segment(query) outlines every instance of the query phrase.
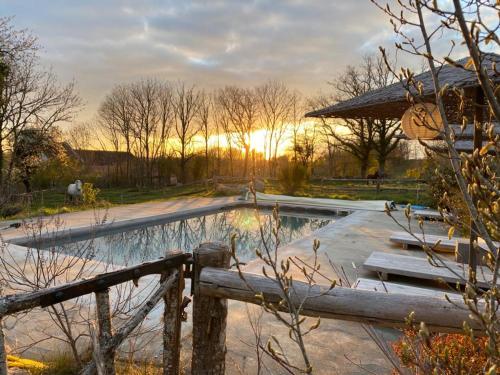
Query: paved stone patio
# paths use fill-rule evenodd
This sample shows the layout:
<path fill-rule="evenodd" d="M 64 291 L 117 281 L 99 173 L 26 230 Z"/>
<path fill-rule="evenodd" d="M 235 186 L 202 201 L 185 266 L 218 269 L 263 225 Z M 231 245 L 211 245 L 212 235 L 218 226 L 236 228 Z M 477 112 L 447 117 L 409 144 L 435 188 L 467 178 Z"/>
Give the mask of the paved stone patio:
<path fill-rule="evenodd" d="M 400 229 L 384 212 L 364 211 L 357 211 L 346 217 L 337 217 L 335 221 L 309 236 L 297 240 L 281 248 L 280 257 L 297 256 L 307 262 L 312 262 L 312 243 L 315 238 L 322 242 L 319 252 L 322 265 L 322 271 L 332 277 L 338 277 L 328 263 L 328 257 L 339 268 L 343 269 L 351 283 L 359 276 L 368 277 L 377 277 L 361 269 L 362 264 L 372 251 L 382 251 L 423 256 L 422 252 L 417 250 L 403 250 L 391 244 L 389 238 L 391 232 Z M 363 368 L 378 374 L 390 373 L 390 366 L 384 356 L 360 324 L 334 320 L 323 320 L 319 329 L 306 338 L 308 349 L 316 374 L 361 374 L 366 372 Z M 227 334 L 227 374 L 255 373 L 255 359 L 254 336 L 248 322 L 248 310 L 255 312 L 258 308 L 235 301 L 230 301 Z M 140 223 L 147 217 L 169 214 L 193 213 L 199 210 L 218 209 L 226 205 L 232 205 L 238 203 L 235 197 L 223 198 L 200 198 L 163 202 L 144 203 L 110 208 L 107 212 L 108 222 L 118 222 L 126 220 L 135 220 Z M 278 337 L 293 360 L 301 359 L 292 344 L 287 344 L 288 332 L 271 316 L 263 316 L 262 321 L 262 335 L 264 339 L 271 334 Z M 96 214 L 92 210 L 59 215 L 67 228 L 86 227 L 95 223 Z M 184 358 L 189 358 L 191 324 L 187 322 L 183 327 Z M 11 229 L 1 231 L 4 240 L 10 241 L 25 235 L 22 229 Z M 446 234 L 443 224 L 436 223 L 425 223 L 426 232 L 434 234 Z M 158 355 L 161 341 L 154 339 L 145 350 Z M 257 260 L 246 265 L 246 271 L 260 273 L 261 265 Z M 396 337 L 397 331 L 386 330 L 376 330 L 390 340 Z M 266 361 L 270 368 L 265 372 L 280 373 L 280 369 Z M 400 221 L 405 217 L 400 210 L 393 213 Z M 160 318 L 161 306 L 149 320 Z M 16 327 L 18 337 L 29 327 Z M 105 214 L 101 209 L 97 216 Z M 5 335 L 9 336 L 8 328 Z M 19 246 L 18 251 L 24 251 Z M 41 320 L 36 324 L 42 324 Z"/>

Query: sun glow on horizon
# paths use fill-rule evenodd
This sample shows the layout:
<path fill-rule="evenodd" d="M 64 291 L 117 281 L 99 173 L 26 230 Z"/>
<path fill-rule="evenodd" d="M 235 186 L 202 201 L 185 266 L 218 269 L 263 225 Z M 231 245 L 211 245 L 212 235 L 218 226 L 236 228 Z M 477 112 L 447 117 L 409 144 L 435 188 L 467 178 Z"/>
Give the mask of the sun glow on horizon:
<path fill-rule="evenodd" d="M 274 155 L 275 143 L 271 144 L 272 150 L 269 150 L 269 133 L 265 128 L 261 128 L 254 131 L 250 134 L 250 152 L 254 151 L 259 154 L 264 155 L 265 159 L 269 159 Z M 218 146 L 224 149 L 229 148 L 229 142 L 228 138 L 231 140 L 231 146 L 239 150 L 244 155 L 245 149 L 238 140 L 238 136 L 234 133 L 229 136 L 229 137 L 225 134 L 215 134 L 209 137 L 209 147 L 213 148 Z M 286 127 L 281 136 L 277 151 L 277 156 L 281 156 L 285 155 L 291 151 L 293 143 L 293 133 L 292 126 L 286 126 Z M 318 125 L 313 120 L 303 121 L 298 131 L 300 134 Z M 197 141 L 204 143 L 203 137 L 197 137 Z"/>
<path fill-rule="evenodd" d="M 262 155 L 267 161 L 274 156 L 276 144 L 274 139 L 270 147 L 269 137 L 270 133 L 264 128 L 258 128 L 250 134 L 250 151 Z M 219 147 L 223 150 L 229 149 L 230 144 L 235 153 L 239 153 L 242 157 L 245 153 L 245 150 L 236 133 L 225 134 L 225 133 L 211 134 L 208 139 L 208 148 L 213 150 Z M 278 157 L 292 153 L 293 141 L 293 128 L 289 123 L 282 132 L 278 145 L 276 154 Z M 200 133 L 193 137 L 192 142 L 189 146 L 190 152 L 200 153 L 204 153 L 205 147 L 205 139 Z M 313 131 L 315 126 L 317 131 L 318 123 L 313 120 L 308 120 L 301 123 L 297 131 L 300 137 L 306 132 Z M 174 137 L 169 137 L 166 141 L 166 149 L 172 151 L 180 149 L 180 143 L 178 138 Z M 111 143 L 105 142 L 101 141 L 91 145 L 88 149 L 95 150 L 111 149 Z M 119 151 L 125 151 L 125 144 L 119 144 Z M 134 145 L 132 145 L 131 153 L 135 154 L 134 149 Z M 160 147 L 158 144 L 153 147 Z"/>

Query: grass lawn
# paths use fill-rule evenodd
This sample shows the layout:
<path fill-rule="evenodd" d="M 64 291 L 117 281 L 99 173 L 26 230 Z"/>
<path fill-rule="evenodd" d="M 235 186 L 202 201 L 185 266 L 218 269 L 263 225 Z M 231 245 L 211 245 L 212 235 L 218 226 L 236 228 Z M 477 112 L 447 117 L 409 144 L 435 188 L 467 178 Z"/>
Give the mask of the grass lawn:
<path fill-rule="evenodd" d="M 390 200 L 400 204 L 407 204 L 432 205 L 426 184 L 386 184 L 381 187 L 380 191 L 377 191 L 375 186 L 364 183 L 341 183 L 339 182 L 327 183 L 312 182 L 305 187 L 301 189 L 294 194 L 295 196 L 321 198 L 341 199 L 352 200 Z M 270 184 L 266 184 L 266 192 L 272 194 L 284 194 L 282 188 L 275 182 Z"/>
<path fill-rule="evenodd" d="M 378 193 L 374 186 L 363 183 L 328 183 L 312 182 L 306 187 L 296 192 L 294 196 L 356 200 L 391 200 L 403 204 L 416 204 L 429 205 L 430 201 L 425 184 L 399 185 L 384 185 Z M 109 206 L 176 199 L 192 197 L 210 197 L 221 196 L 212 189 L 207 189 L 205 185 L 198 184 L 196 185 L 182 186 L 159 189 L 115 188 L 104 188 L 100 190 L 98 197 L 100 201 L 99 206 Z M 41 195 L 36 195 L 33 200 L 32 205 L 16 215 L 8 218 L 22 218 L 31 216 L 48 215 L 85 210 L 92 208 L 84 205 L 72 205 L 66 202 L 65 194 L 61 191 L 48 191 Z M 278 182 L 268 182 L 266 186 L 266 192 L 272 194 L 285 194 Z"/>
<path fill-rule="evenodd" d="M 190 197 L 201 197 L 216 196 L 215 191 L 208 190 L 202 185 L 190 185 L 186 186 L 170 187 L 162 189 L 151 189 L 123 188 L 108 188 L 100 189 L 98 196 L 99 201 L 98 206 L 106 207 L 125 204 L 141 203 L 152 201 L 162 201 Z M 77 205 L 73 205 L 67 202 L 65 194 L 61 191 L 49 191 L 44 193 L 43 197 L 39 194 L 35 197 L 30 207 L 26 207 L 23 211 L 14 216 L 8 218 L 21 218 L 42 215 L 52 215 L 61 213 L 74 212 L 92 208 L 83 204 Z"/>

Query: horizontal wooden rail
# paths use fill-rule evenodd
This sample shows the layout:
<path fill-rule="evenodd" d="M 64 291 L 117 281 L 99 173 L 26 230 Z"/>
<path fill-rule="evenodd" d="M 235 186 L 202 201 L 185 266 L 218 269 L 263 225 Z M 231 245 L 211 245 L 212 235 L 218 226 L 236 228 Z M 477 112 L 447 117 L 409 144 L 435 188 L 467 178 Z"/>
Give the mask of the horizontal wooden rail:
<path fill-rule="evenodd" d="M 463 332 L 463 324 L 466 320 L 472 328 L 478 329 L 478 323 L 469 318 L 469 309 L 458 299 L 454 305 L 443 299 L 423 296 L 398 294 L 391 294 L 378 291 L 361 290 L 342 287 L 336 287 L 327 292 L 328 287 L 315 286 L 310 289 L 308 285 L 302 282 L 294 282 L 295 299 L 299 305 L 308 296 L 303 305 L 302 315 L 343 320 L 392 327 L 406 327 L 405 319 L 414 311 L 416 322 L 425 322 L 431 330 L 441 332 Z M 276 283 L 272 280 L 260 275 L 244 273 L 245 283 L 237 272 L 215 268 L 207 267 L 201 271 L 199 279 L 199 289 L 201 294 L 213 297 L 231 299 L 260 305 L 261 301 L 255 294 L 263 293 L 265 300 L 278 306 L 281 299 L 281 292 Z"/>
<path fill-rule="evenodd" d="M 160 274 L 170 269 L 176 268 L 185 263 L 191 258 L 191 254 L 181 253 L 170 255 L 157 261 L 145 263 L 96 276 L 90 279 L 79 281 L 37 291 L 4 296 L 0 300 L 0 317 L 36 307 L 45 307 L 95 292 L 103 291 L 108 288 L 128 281 L 135 280 L 147 275 L 154 274 Z"/>

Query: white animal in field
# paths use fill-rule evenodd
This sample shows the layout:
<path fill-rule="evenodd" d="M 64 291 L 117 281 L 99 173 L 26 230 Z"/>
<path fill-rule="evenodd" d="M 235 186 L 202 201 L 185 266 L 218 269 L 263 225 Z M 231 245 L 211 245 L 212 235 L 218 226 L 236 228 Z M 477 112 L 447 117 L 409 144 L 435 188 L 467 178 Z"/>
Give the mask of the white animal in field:
<path fill-rule="evenodd" d="M 75 201 L 79 200 L 82 195 L 82 187 L 83 185 L 81 180 L 76 180 L 75 183 L 69 184 L 67 189 L 67 193 L 69 197 L 70 201 Z"/>

